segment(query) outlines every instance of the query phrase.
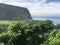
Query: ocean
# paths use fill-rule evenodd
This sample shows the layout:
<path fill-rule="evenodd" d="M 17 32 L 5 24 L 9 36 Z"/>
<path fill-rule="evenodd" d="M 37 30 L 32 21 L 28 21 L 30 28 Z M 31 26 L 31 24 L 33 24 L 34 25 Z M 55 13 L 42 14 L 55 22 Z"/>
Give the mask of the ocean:
<path fill-rule="evenodd" d="M 60 17 L 44 17 L 32 16 L 32 19 L 35 20 L 50 20 L 55 24 L 60 24 Z"/>

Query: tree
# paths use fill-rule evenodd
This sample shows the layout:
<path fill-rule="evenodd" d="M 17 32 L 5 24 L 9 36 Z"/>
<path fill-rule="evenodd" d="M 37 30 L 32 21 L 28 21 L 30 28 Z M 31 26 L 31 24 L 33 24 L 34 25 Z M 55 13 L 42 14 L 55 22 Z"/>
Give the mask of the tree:
<path fill-rule="evenodd" d="M 57 24 L 53 27 L 56 29 L 60 29 L 60 24 Z"/>
<path fill-rule="evenodd" d="M 60 30 L 53 30 L 49 35 L 47 40 L 46 40 L 45 44 L 42 45 L 60 45 Z"/>
<path fill-rule="evenodd" d="M 10 42 L 12 42 L 12 44 L 14 44 L 14 45 L 20 45 L 21 44 L 21 45 L 38 45 L 44 41 L 42 41 L 43 38 L 40 38 L 39 35 L 41 35 L 41 33 L 40 34 L 41 30 L 40 30 L 40 27 L 37 22 L 37 24 L 25 23 L 22 24 L 22 23 L 15 23 L 15 24 L 10 25 L 8 29 L 11 30 L 15 34 L 15 37 L 14 38 L 12 38 L 12 40 Z M 41 42 L 40 42 L 41 39 Z M 15 33 L 16 33 L 16 34 Z"/>
<path fill-rule="evenodd" d="M 48 32 L 53 29 L 54 29 L 54 25 L 52 21 L 48 20 L 47 20 L 43 22 L 42 27 L 43 32 Z"/>
<path fill-rule="evenodd" d="M 53 29 L 52 25 L 53 27 L 53 23 L 51 21 L 47 20 L 48 21 L 40 22 L 32 23 L 26 22 L 22 23 L 24 22 L 18 22 L 10 24 L 8 28 L 8 31 L 4 33 L 5 34 L 0 37 L 1 41 L 2 42 L 6 45 L 39 45 L 43 43 L 44 43 L 45 39 L 46 41 L 45 34 L 47 32 L 49 32 L 49 30 Z M 8 39 L 5 39 L 6 38 Z"/>

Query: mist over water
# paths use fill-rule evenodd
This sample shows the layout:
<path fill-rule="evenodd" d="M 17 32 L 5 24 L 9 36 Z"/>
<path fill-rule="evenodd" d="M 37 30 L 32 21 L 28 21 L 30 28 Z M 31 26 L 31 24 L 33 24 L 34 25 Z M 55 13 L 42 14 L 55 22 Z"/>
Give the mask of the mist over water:
<path fill-rule="evenodd" d="M 39 16 L 32 16 L 32 19 L 35 20 L 49 20 L 53 21 L 54 24 L 60 24 L 60 16 L 53 16 L 55 17 L 51 16 L 50 17 L 48 16 L 44 16 L 46 17 L 42 16 L 41 17 Z"/>

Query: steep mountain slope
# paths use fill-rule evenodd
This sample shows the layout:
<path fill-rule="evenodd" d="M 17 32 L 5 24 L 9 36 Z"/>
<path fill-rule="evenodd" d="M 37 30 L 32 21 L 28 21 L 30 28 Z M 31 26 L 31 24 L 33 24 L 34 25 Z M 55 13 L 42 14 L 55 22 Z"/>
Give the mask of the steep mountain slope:
<path fill-rule="evenodd" d="M 31 16 L 27 8 L 15 6 L 10 5 L 6 4 L 0 3 L 0 20 L 30 20 L 31 18 Z"/>

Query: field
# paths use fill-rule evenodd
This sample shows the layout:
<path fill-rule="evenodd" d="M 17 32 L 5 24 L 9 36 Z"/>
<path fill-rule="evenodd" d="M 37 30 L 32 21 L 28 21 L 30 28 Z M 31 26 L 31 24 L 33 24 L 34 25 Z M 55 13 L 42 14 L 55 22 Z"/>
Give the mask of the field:
<path fill-rule="evenodd" d="M 0 21 L 0 24 L 10 24 L 12 22 L 10 21 Z"/>
<path fill-rule="evenodd" d="M 18 22 L 20 21 L 12 20 L 0 20 L 0 24 L 7 24 L 7 25 L 11 23 Z"/>

